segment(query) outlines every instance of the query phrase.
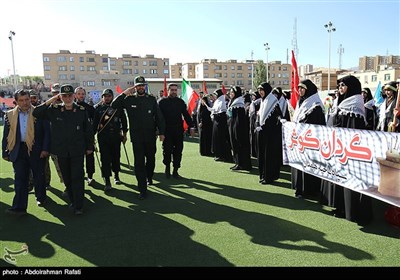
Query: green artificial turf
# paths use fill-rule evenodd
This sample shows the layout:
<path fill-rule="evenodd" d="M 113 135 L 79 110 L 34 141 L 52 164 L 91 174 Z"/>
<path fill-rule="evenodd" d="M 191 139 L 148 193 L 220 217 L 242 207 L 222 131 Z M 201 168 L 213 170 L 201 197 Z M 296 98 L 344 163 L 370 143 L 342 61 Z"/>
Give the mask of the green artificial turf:
<path fill-rule="evenodd" d="M 129 170 L 123 149 L 121 154 L 122 172 L 120 177 L 123 184 L 114 186 L 112 192 L 104 193 L 98 165 L 95 174 L 96 183 L 94 187 L 86 186 L 84 212 L 83 216 L 75 216 L 68 209 L 68 201 L 62 197 L 64 186 L 60 183 L 51 159 L 52 178 L 51 189 L 47 192 L 51 202 L 43 209 L 36 205 L 33 192 L 29 194 L 28 216 L 16 218 L 5 213 L 12 203 L 13 195 L 13 172 L 11 163 L 2 160 L 0 166 L 0 266 L 13 266 L 4 260 L 5 250 L 18 251 L 26 243 L 29 253 L 15 256 L 15 265 L 34 267 L 60 266 L 65 267 L 103 266 L 134 267 L 140 266 L 153 267 L 212 267 L 216 266 L 287 267 L 331 266 L 335 267 L 382 266 L 400 266 L 400 230 L 388 224 L 384 219 L 384 213 L 388 205 L 377 200 L 373 201 L 374 221 L 363 227 L 343 219 L 332 217 L 330 208 L 320 205 L 316 200 L 296 199 L 290 185 L 290 167 L 283 167 L 280 180 L 271 185 L 259 185 L 256 166 L 251 172 L 235 172 L 230 170 L 231 163 L 215 162 L 212 158 L 199 156 L 198 138 L 185 138 L 181 173 L 184 179 L 165 178 L 163 171 L 161 142 L 157 141 L 157 158 L 154 180 L 155 186 L 149 186 L 149 197 L 145 200 L 138 200 L 136 181 L 133 171 Z M 133 164 L 131 144 L 127 142 L 126 148 Z"/>

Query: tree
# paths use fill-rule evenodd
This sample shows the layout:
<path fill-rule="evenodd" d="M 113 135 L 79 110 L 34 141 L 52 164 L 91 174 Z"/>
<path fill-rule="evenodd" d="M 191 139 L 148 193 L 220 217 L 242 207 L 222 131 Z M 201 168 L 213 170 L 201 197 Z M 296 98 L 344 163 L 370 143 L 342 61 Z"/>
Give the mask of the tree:
<path fill-rule="evenodd" d="M 265 64 L 262 60 L 258 60 L 255 68 L 254 87 L 257 88 L 261 83 L 266 82 L 266 68 Z"/>

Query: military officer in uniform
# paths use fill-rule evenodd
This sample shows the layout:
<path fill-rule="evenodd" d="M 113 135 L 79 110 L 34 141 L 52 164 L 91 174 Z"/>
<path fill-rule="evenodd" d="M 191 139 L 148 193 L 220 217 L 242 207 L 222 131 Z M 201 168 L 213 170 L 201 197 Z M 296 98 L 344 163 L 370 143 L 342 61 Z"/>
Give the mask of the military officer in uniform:
<path fill-rule="evenodd" d="M 120 183 L 119 175 L 120 167 L 120 154 L 121 140 L 124 144 L 127 139 L 126 134 L 128 129 L 127 126 L 127 119 L 124 111 L 120 109 L 115 109 L 110 106 L 113 99 L 113 91 L 110 89 L 105 89 L 101 95 L 102 101 L 96 106 L 94 116 L 93 127 L 98 140 L 100 152 L 102 177 L 105 179 L 105 191 L 108 191 L 112 189 L 110 177 L 114 171 L 114 181 L 116 185 Z"/>
<path fill-rule="evenodd" d="M 147 183 L 152 184 L 152 178 L 154 173 L 156 148 L 156 140 L 157 136 L 156 131 L 158 129 L 160 141 L 164 141 L 165 123 L 164 118 L 159 108 L 156 97 L 146 94 L 145 89 L 146 82 L 143 76 L 139 76 L 134 78 L 134 86 L 127 89 L 120 94 L 112 103 L 112 107 L 120 110 L 124 108 L 128 115 L 129 122 L 130 138 L 132 142 L 134 157 L 135 176 L 138 182 L 139 193 L 139 199 L 142 200 L 146 198 L 147 194 Z"/>
<path fill-rule="evenodd" d="M 62 175 L 69 199 L 71 203 L 70 207 L 77 216 L 83 214 L 84 190 L 84 155 L 92 153 L 94 140 L 92 126 L 88 118 L 88 114 L 85 108 L 74 103 L 74 89 L 70 84 L 61 85 L 60 94 L 54 96 L 34 109 L 33 114 L 36 118 L 49 120 L 51 124 L 51 151 L 57 156 Z M 60 98 L 62 103 L 58 105 L 55 101 Z"/>
<path fill-rule="evenodd" d="M 78 105 L 83 106 L 86 110 L 87 111 L 90 123 L 93 125 L 93 121 L 94 115 L 95 110 L 94 107 L 85 102 L 86 95 L 86 91 L 83 87 L 79 86 L 75 88 L 75 100 Z M 95 166 L 94 153 L 90 153 L 92 154 L 85 154 L 86 164 L 87 182 L 89 186 L 93 186 L 94 182 L 93 175 L 95 172 Z M 94 131 L 94 127 L 92 126 L 93 127 L 93 131 Z"/>

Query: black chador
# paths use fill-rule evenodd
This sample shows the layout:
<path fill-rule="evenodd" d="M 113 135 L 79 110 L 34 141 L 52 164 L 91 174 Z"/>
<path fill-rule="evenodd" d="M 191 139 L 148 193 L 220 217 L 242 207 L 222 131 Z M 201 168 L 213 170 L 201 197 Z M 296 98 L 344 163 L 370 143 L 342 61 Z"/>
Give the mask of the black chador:
<path fill-rule="evenodd" d="M 211 118 L 211 114 L 209 110 L 207 109 L 206 105 L 203 105 L 202 102 L 199 102 L 199 108 L 197 116 L 198 127 L 200 142 L 199 146 L 200 148 L 200 155 L 205 156 L 212 156 L 211 146 L 212 140 L 212 128 L 213 126 Z M 203 96 L 202 99 L 208 106 L 208 103 L 209 105 L 207 96 Z"/>

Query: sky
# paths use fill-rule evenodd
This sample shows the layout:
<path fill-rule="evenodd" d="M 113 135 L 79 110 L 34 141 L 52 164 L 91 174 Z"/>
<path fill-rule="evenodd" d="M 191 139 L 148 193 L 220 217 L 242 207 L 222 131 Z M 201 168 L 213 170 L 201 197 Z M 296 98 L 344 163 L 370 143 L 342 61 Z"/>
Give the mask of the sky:
<path fill-rule="evenodd" d="M 400 0 L 376 0 L 354 1 L 350 0 L 286 1 L 261 1 L 214 1 L 168 0 L 162 1 L 104 0 L 4 0 L 0 4 L 1 15 L 0 32 L 0 78 L 13 74 L 12 50 L 13 48 L 16 74 L 23 76 L 43 76 L 42 53 L 57 53 L 61 50 L 81 53 L 87 50 L 93 50 L 98 54 L 107 54 L 113 57 L 120 57 L 124 54 L 140 55 L 153 54 L 158 58 L 170 58 L 170 64 L 190 62 L 199 62 L 203 59 L 215 59 L 222 61 L 233 59 L 241 61 L 252 59 L 268 60 L 264 44 L 269 43 L 268 61 L 279 61 L 290 64 L 295 22 L 297 20 L 297 39 L 298 55 L 296 59 L 298 65 L 312 64 L 316 67 L 329 67 L 329 36 L 331 41 L 330 64 L 332 68 L 339 68 L 339 45 L 345 50 L 342 56 L 342 68 L 358 67 L 359 56 L 400 55 Z M 337 31 L 329 33 L 324 26 L 331 20 Z M 15 32 L 11 42 L 8 37 L 11 30 Z"/>

